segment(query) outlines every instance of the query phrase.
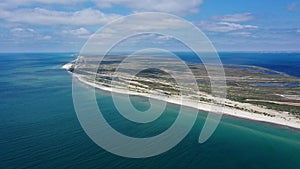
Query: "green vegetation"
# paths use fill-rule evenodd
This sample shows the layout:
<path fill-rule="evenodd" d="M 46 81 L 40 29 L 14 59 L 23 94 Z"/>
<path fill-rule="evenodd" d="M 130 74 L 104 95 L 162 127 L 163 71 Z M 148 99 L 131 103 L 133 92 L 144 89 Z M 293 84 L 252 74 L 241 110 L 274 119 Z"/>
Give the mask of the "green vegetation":
<path fill-rule="evenodd" d="M 145 56 L 142 56 L 134 60 L 134 63 L 121 63 L 125 65 L 120 73 L 116 77 L 115 72 L 119 67 L 121 60 L 118 56 L 110 56 L 103 59 L 100 66 L 93 64 L 93 59 L 86 62 L 91 64 L 80 65 L 80 69 L 76 69 L 76 73 L 82 75 L 87 79 L 91 75 L 90 71 L 93 66 L 97 66 L 96 81 L 103 85 L 110 87 L 111 86 L 118 88 L 121 88 L 129 85 L 129 89 L 133 91 L 144 93 L 162 94 L 170 96 L 177 96 L 181 94 L 186 96 L 190 96 L 193 100 L 205 102 L 212 102 L 213 100 L 204 96 L 199 96 L 199 94 L 189 88 L 189 83 L 184 86 L 179 86 L 171 75 L 159 69 L 149 68 L 151 69 L 144 69 L 144 67 L 152 67 L 148 65 L 156 65 L 156 67 L 174 65 L 174 71 L 181 73 L 177 78 L 181 78 L 188 82 L 190 78 L 180 71 L 176 66 L 178 63 L 170 59 L 166 59 L 162 61 L 158 59 Z M 245 103 L 250 103 L 265 108 L 288 112 L 299 117 L 300 117 L 300 106 L 294 106 L 283 104 L 278 104 L 266 102 L 267 101 L 290 103 L 295 104 L 300 102 L 300 78 L 293 77 L 279 72 L 255 66 L 235 65 L 225 65 L 224 68 L 226 76 L 227 90 L 227 98 L 233 101 Z M 204 65 L 200 64 L 194 64 L 188 63 L 188 66 L 196 79 L 200 92 L 210 95 L 211 90 L 209 77 Z M 251 111 L 255 113 L 264 114 L 270 116 L 267 113 L 254 110 L 247 110 L 239 106 L 227 105 L 227 106 L 242 110 Z M 129 74 L 133 72 L 137 69 L 142 71 L 137 73 L 133 79 L 129 78 Z M 74 66 L 72 66 L 70 71 L 74 71 Z M 111 83 L 114 78 L 114 84 Z"/>

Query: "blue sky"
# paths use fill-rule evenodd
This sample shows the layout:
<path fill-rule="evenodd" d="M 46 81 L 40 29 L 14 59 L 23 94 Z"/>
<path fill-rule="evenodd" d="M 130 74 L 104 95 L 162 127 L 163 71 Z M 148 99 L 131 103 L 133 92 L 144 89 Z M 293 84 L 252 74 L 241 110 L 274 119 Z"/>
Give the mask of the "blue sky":
<path fill-rule="evenodd" d="M 241 1 L 233 0 L 142 0 L 45 0 L 1 0 L 0 5 L 0 52 L 78 52 L 84 44 L 90 35 L 109 22 L 120 17 L 133 13 L 151 11 L 165 12 L 177 15 L 191 22 L 201 29 L 209 38 L 218 51 L 300 51 L 300 0 L 245 0 Z"/>

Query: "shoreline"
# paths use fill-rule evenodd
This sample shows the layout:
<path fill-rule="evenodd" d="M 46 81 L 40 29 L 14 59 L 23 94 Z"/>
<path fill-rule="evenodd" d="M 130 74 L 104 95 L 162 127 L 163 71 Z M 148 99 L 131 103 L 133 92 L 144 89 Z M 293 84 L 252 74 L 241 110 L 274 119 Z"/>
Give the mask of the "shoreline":
<path fill-rule="evenodd" d="M 268 111 L 272 111 L 272 113 L 277 112 L 273 117 L 262 114 L 254 113 L 249 111 L 241 110 L 224 105 L 222 106 L 210 103 L 204 102 L 197 102 L 197 101 L 181 99 L 173 96 L 169 97 L 165 97 L 151 94 L 134 92 L 132 91 L 129 92 L 125 90 L 108 87 L 103 86 L 95 83 L 90 82 L 77 75 L 73 73 L 71 74 L 81 82 L 91 87 L 105 91 L 112 92 L 120 94 L 125 94 L 144 97 L 150 98 L 162 101 L 180 106 L 184 106 L 197 109 L 198 110 L 203 111 L 207 113 L 216 113 L 237 118 L 248 120 L 276 125 L 284 127 L 291 128 L 296 130 L 300 130 L 300 119 L 291 119 L 291 115 L 286 112 L 279 112 L 274 110 L 266 109 L 264 110 Z M 71 63 L 67 63 L 60 68 L 66 69 L 69 73 L 68 68 L 73 65 Z M 238 104 L 243 105 L 243 103 L 235 102 Z M 223 111 L 213 111 L 216 110 L 221 110 Z M 225 102 L 229 100 L 225 99 Z M 250 106 L 258 107 L 254 105 Z"/>

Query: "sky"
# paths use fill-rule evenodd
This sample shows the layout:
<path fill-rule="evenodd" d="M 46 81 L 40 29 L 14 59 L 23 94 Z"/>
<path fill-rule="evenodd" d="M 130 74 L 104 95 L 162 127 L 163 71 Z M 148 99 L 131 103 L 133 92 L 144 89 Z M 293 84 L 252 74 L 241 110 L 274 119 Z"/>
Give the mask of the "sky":
<path fill-rule="evenodd" d="M 199 29 L 203 31 L 218 51 L 300 51 L 300 0 L 245 0 L 241 1 L 233 0 L 126 0 L 2 0 L 0 3 L 0 52 L 79 52 L 90 36 L 107 24 L 123 16 L 141 12 L 164 12 L 179 16 L 196 25 Z M 162 41 L 166 38 L 156 38 L 155 43 L 168 43 L 168 41 Z"/>

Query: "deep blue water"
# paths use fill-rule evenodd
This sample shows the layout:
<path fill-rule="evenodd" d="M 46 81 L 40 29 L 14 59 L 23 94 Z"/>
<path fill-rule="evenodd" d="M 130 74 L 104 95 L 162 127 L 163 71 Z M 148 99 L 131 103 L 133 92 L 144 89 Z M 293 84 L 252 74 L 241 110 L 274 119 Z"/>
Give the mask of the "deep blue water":
<path fill-rule="evenodd" d="M 291 75 L 295 76 L 300 77 L 300 53 L 221 53 L 220 56 L 224 64 L 228 63 L 241 64 L 258 66 L 285 73 Z"/>
<path fill-rule="evenodd" d="M 279 86 L 284 87 L 296 87 L 300 86 L 300 83 L 252 83 L 254 84 L 250 84 L 250 86 L 255 86 L 266 87 L 270 86 L 271 87 L 281 87 Z"/>
<path fill-rule="evenodd" d="M 250 53 L 228 52 L 220 52 L 219 55 L 221 60 L 223 64 L 232 64 L 243 65 L 258 66 L 270 69 L 276 71 L 283 72 L 290 75 L 300 77 L 300 53 L 262 53 L 264 52 L 258 53 Z M 196 57 L 188 53 L 186 53 L 182 52 L 177 54 L 183 59 L 187 61 L 194 62 L 202 62 Z"/>
<path fill-rule="evenodd" d="M 72 78 L 70 74 L 60 68 L 60 66 L 74 59 L 71 53 L 19 53 L 15 54 L 0 54 L 0 168 L 126 168 L 220 168 L 224 169 L 239 168 L 268 168 L 272 169 L 281 168 L 300 169 L 300 132 L 295 130 L 273 125 L 223 116 L 222 120 L 216 131 L 210 139 L 202 145 L 198 143 L 198 137 L 207 114 L 203 112 L 199 114 L 197 121 L 189 135 L 176 147 L 161 155 L 145 159 L 128 159 L 111 154 L 105 151 L 92 142 L 82 129 L 77 119 L 72 100 Z M 97 91 L 97 99 L 104 105 L 103 112 L 112 126 L 127 134 L 146 135 L 152 135 L 162 131 L 169 127 L 176 118 L 178 106 L 169 104 L 163 116 L 157 122 L 144 126 L 138 126 L 131 124 L 119 115 L 114 107 L 109 92 Z M 264 53 L 260 54 L 250 53 L 221 53 L 221 58 L 224 63 L 261 66 L 290 74 L 299 77 L 300 54 L 270 54 Z M 143 109 L 142 98 L 134 98 L 135 103 Z M 125 126 L 130 125 L 130 130 Z"/>

